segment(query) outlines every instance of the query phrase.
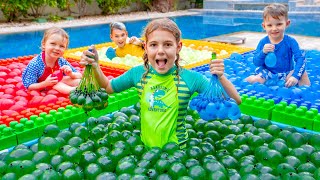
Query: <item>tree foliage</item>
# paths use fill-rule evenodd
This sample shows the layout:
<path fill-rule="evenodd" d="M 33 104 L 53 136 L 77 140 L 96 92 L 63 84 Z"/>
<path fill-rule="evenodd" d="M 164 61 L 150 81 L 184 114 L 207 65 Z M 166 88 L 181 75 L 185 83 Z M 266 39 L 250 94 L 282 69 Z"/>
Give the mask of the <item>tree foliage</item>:
<path fill-rule="evenodd" d="M 153 0 L 138 0 L 145 5 L 149 10 L 153 10 Z"/>
<path fill-rule="evenodd" d="M 30 6 L 28 5 L 30 5 L 28 0 L 1 0 L 0 3 L 0 8 L 4 16 L 8 22 L 11 22 L 17 20 L 19 17 L 28 15 L 27 14 L 27 12 Z"/>
<path fill-rule="evenodd" d="M 92 3 L 92 0 L 74 0 L 78 10 L 79 16 L 80 17 L 84 16 L 87 10 L 87 5 Z"/>
<path fill-rule="evenodd" d="M 179 0 L 139 0 L 137 1 L 145 5 L 148 9 L 152 11 L 167 12 L 172 10 L 176 10 L 179 2 Z"/>
<path fill-rule="evenodd" d="M 44 10 L 47 5 L 51 7 L 56 7 L 57 5 L 57 0 L 31 0 L 33 1 L 29 1 L 30 5 L 30 8 L 32 12 L 31 16 L 36 17 L 36 18 L 41 16 L 42 15 L 43 15 Z"/>
<path fill-rule="evenodd" d="M 84 16 L 87 10 L 87 5 L 92 3 L 92 0 L 56 0 L 57 2 L 57 7 L 62 11 L 67 11 L 67 15 L 70 16 L 73 14 L 71 13 L 75 13 L 77 12 L 72 12 L 71 8 L 75 6 L 77 7 L 78 11 L 77 13 L 80 14 L 77 16 L 81 17 Z"/>
<path fill-rule="evenodd" d="M 131 5 L 131 3 L 137 3 L 139 7 L 139 5 L 143 5 L 152 11 L 167 12 L 171 10 L 176 10 L 179 0 L 0 0 L 0 9 L 8 22 L 15 21 L 22 17 L 32 16 L 36 18 L 44 15 L 44 11 L 47 6 L 59 8 L 62 11 L 67 11 L 68 16 L 72 16 L 72 13 L 77 13 L 79 18 L 86 15 L 88 5 L 95 1 L 97 2 L 98 6 L 102 11 L 102 14 L 114 14 L 119 12 L 119 10 L 127 7 Z M 77 7 L 77 12 L 72 12 L 72 7 Z M 28 11 L 32 13 L 28 14 Z"/>
<path fill-rule="evenodd" d="M 57 7 L 62 11 L 67 11 L 67 15 L 70 16 L 71 16 L 72 13 L 71 8 L 72 7 L 74 6 L 74 3 L 69 0 L 56 0 L 57 2 Z"/>
<path fill-rule="evenodd" d="M 129 5 L 131 2 L 132 1 L 124 0 L 97 0 L 98 5 L 101 10 L 102 10 L 102 14 L 113 14 L 117 13 L 120 9 L 125 7 Z"/>

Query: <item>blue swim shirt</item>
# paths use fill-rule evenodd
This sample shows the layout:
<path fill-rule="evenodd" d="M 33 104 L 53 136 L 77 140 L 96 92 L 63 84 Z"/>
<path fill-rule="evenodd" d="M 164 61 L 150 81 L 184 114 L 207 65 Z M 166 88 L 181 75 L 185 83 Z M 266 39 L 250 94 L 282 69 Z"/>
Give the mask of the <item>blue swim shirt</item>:
<path fill-rule="evenodd" d="M 255 66 L 261 66 L 275 74 L 278 73 L 287 73 L 292 70 L 294 70 L 293 75 L 291 75 L 299 80 L 300 80 L 301 77 L 305 70 L 306 63 L 306 59 L 301 51 L 297 42 L 295 39 L 285 34 L 283 39 L 279 44 L 275 44 L 275 48 L 274 52 L 277 58 L 277 62 L 275 66 L 271 68 L 266 66 L 264 62 L 267 54 L 263 53 L 263 48 L 265 44 L 271 44 L 271 43 L 268 36 L 267 36 L 260 40 L 259 44 L 258 45 L 254 54 L 253 62 Z"/>

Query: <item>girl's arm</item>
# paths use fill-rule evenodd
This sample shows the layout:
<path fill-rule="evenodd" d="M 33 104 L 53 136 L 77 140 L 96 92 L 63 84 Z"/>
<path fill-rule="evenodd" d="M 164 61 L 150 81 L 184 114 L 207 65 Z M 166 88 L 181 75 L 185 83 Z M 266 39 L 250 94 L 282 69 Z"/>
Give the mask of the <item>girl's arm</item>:
<path fill-rule="evenodd" d="M 90 64 L 92 65 L 95 76 L 100 86 L 106 89 L 107 93 L 112 94 L 110 93 L 116 92 L 120 92 L 135 86 L 141 79 L 142 76 L 145 71 L 143 67 L 144 66 L 140 66 L 134 67 L 129 70 L 120 76 L 109 81 L 107 77 L 105 76 L 98 63 L 98 61 L 94 60 L 94 59 L 98 59 L 98 57 L 95 49 L 93 49 L 93 53 L 89 52 L 90 51 L 85 51 L 81 57 L 81 59 L 80 64 L 85 65 Z M 88 57 L 89 56 L 93 56 L 94 53 L 96 57 L 92 58 Z"/>
<path fill-rule="evenodd" d="M 223 59 L 216 59 L 210 62 L 210 70 L 211 74 L 214 74 L 218 76 L 221 84 L 225 90 L 227 94 L 237 102 L 237 104 L 241 104 L 241 99 L 236 89 L 232 83 L 224 76 L 224 64 Z"/>
<path fill-rule="evenodd" d="M 112 94 L 114 92 L 111 86 L 111 84 L 109 80 L 104 74 L 99 65 L 95 66 L 91 66 L 93 67 L 94 74 L 96 79 L 100 86 L 100 87 L 105 88 L 107 93 Z"/>
<path fill-rule="evenodd" d="M 238 92 L 232 83 L 223 75 L 219 78 L 219 79 L 222 85 L 226 92 L 231 98 L 235 100 L 237 104 L 241 104 L 241 98 L 238 93 Z"/>

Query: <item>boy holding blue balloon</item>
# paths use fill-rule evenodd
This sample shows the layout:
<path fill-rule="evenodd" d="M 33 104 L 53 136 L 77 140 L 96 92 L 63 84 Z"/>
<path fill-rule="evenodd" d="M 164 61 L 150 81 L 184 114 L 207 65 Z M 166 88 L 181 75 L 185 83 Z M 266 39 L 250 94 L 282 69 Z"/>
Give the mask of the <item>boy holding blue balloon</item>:
<path fill-rule="evenodd" d="M 264 83 L 270 79 L 283 80 L 285 81 L 285 87 L 291 87 L 297 85 L 301 86 L 305 85 L 310 86 L 310 81 L 307 74 L 305 70 L 306 64 L 306 60 L 298 45 L 297 41 L 292 37 L 285 34 L 285 29 L 290 25 L 290 21 L 288 18 L 288 10 L 286 6 L 278 3 L 274 3 L 269 5 L 264 8 L 263 17 L 263 21 L 262 26 L 266 32 L 267 36 L 260 40 L 258 45 L 254 54 L 253 63 L 257 68 L 255 71 L 255 75 L 252 75 L 246 78 L 247 82 L 254 83 L 258 82 L 260 83 Z"/>

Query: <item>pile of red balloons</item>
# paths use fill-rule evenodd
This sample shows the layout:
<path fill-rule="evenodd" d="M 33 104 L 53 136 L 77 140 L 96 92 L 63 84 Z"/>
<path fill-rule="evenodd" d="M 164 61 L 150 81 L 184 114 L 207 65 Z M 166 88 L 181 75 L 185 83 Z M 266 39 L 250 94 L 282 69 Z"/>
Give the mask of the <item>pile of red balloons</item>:
<path fill-rule="evenodd" d="M 66 95 L 62 94 L 53 89 L 46 91 L 37 91 L 33 90 L 28 92 L 22 83 L 22 73 L 29 62 L 34 56 L 26 56 L 12 59 L 0 60 L 0 124 L 9 124 L 12 120 L 19 121 L 23 117 L 27 117 L 33 114 L 41 112 L 47 112 L 55 105 L 66 105 L 71 103 Z M 83 67 L 80 66 L 78 62 L 75 61 L 70 64 L 80 72 L 83 72 Z M 40 106 L 49 108 L 45 109 L 39 110 Z M 36 110 L 33 109 L 36 108 Z"/>

